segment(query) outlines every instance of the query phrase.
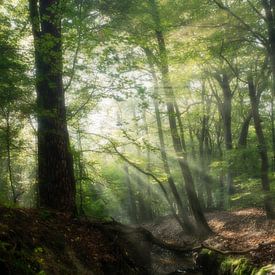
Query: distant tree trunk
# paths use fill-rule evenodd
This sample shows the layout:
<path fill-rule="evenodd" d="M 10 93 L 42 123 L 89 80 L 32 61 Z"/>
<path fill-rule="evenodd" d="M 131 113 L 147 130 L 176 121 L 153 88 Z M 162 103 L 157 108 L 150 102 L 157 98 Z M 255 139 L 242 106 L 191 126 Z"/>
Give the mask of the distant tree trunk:
<path fill-rule="evenodd" d="M 250 123 L 253 116 L 252 113 L 252 111 L 250 110 L 243 122 L 242 125 L 238 141 L 238 148 L 246 148 L 247 144 L 248 132 Z"/>
<path fill-rule="evenodd" d="M 180 216 L 183 220 L 185 229 L 189 232 L 191 233 L 193 229 L 193 227 L 187 213 L 187 210 L 185 209 L 182 201 L 179 194 L 173 178 L 170 169 L 168 162 L 168 159 L 166 151 L 166 147 L 164 141 L 164 137 L 162 129 L 162 124 L 160 114 L 158 101 L 155 98 L 154 103 L 156 116 L 158 129 L 158 133 L 160 144 L 161 153 L 162 161 L 164 166 L 164 170 L 166 174 L 168 183 L 171 190 L 177 206 L 179 211 Z"/>
<path fill-rule="evenodd" d="M 213 205 L 212 191 L 211 186 L 212 184 L 210 176 L 207 174 L 209 173 L 208 169 L 209 153 L 207 147 L 207 134 L 208 120 L 209 118 L 205 115 L 204 114 L 202 121 L 202 126 L 201 133 L 199 141 L 200 162 L 201 169 L 200 178 L 201 183 L 202 181 L 202 186 L 205 190 L 206 196 L 206 208 L 210 209 Z"/>
<path fill-rule="evenodd" d="M 223 140 L 222 133 L 222 122 L 220 117 L 219 119 L 215 124 L 215 132 L 217 149 L 214 151 L 215 155 L 219 161 L 222 161 L 223 157 L 222 144 L 222 138 Z M 217 207 L 222 210 L 223 208 L 224 210 L 225 198 L 225 188 L 224 177 L 224 173 L 223 169 L 220 169 L 219 175 L 218 177 L 218 181 L 219 195 L 217 201 Z"/>
<path fill-rule="evenodd" d="M 188 121 L 188 132 L 190 140 L 191 153 L 190 151 L 189 154 L 192 158 L 194 160 L 198 159 L 197 158 L 197 155 L 195 146 L 194 137 L 191 124 L 189 120 Z"/>
<path fill-rule="evenodd" d="M 13 178 L 12 166 L 11 159 L 11 135 L 10 120 L 10 116 L 9 111 L 7 111 L 6 116 L 6 141 L 7 159 L 7 163 L 9 179 L 11 189 L 12 193 L 12 198 L 14 205 L 17 203 L 17 196 Z"/>
<path fill-rule="evenodd" d="M 216 136 L 216 140 L 217 148 L 216 153 L 217 157 L 221 160 L 223 158 L 222 143 L 222 138 L 223 140 L 221 132 L 222 126 L 221 120 L 220 118 L 216 125 L 215 129 L 216 131 L 215 130 Z"/>
<path fill-rule="evenodd" d="M 205 137 L 206 131 L 205 133 L 206 127 L 206 116 L 204 113 L 203 116 L 201 123 L 201 131 L 198 131 L 197 137 L 199 142 L 199 166 L 202 172 L 200 174 L 199 172 L 198 179 L 199 182 L 198 187 L 198 197 L 200 201 L 203 208 L 206 208 L 206 205 L 204 199 L 204 192 L 206 185 L 205 178 L 204 176 L 206 163 L 205 162 L 205 156 L 204 147 Z"/>
<path fill-rule="evenodd" d="M 162 123 L 160 114 L 158 97 L 159 95 L 159 90 L 157 77 L 155 72 L 153 63 L 151 60 L 151 54 L 146 48 L 145 51 L 151 71 L 154 83 L 154 106 L 157 124 L 158 134 L 160 144 L 161 158 L 163 163 L 164 169 L 167 179 L 168 184 L 171 191 L 175 200 L 176 205 L 178 209 L 180 218 L 179 220 L 182 228 L 186 230 L 187 232 L 192 233 L 194 229 L 192 224 L 188 216 L 187 211 L 184 207 L 183 203 L 177 189 L 176 185 L 172 176 L 168 160 L 164 138 Z M 170 203 L 171 210 L 174 212 L 172 203 Z M 183 221 L 182 223 L 180 219 Z M 176 215 L 176 213 L 173 214 Z"/>
<path fill-rule="evenodd" d="M 151 153 L 150 148 L 147 147 L 146 150 L 147 163 L 147 167 L 146 170 L 151 173 Z M 146 117 L 146 113 L 144 109 L 143 110 L 142 114 L 145 131 L 145 133 L 148 140 L 149 137 L 149 129 Z M 152 201 L 152 194 L 150 178 L 148 175 L 147 180 L 147 193 L 148 199 L 150 202 Z M 148 207 L 147 216 L 147 220 L 150 221 L 152 221 L 154 216 L 152 206 L 151 202 Z"/>
<path fill-rule="evenodd" d="M 211 208 L 213 203 L 211 186 L 211 182 L 210 178 L 208 174 L 209 154 L 208 134 L 209 122 L 209 115 L 211 107 L 210 102 L 207 102 L 206 98 L 206 94 L 205 85 L 203 82 L 202 89 L 202 111 L 203 115 L 202 116 L 202 121 L 201 125 L 202 125 L 199 137 L 199 144 L 200 160 L 200 164 L 202 172 L 200 178 L 201 181 L 206 192 L 206 208 Z"/>
<path fill-rule="evenodd" d="M 150 199 L 149 201 L 148 198 L 148 194 L 144 192 L 144 188 L 146 185 L 146 190 L 149 186 L 144 181 L 141 177 L 141 174 L 136 174 L 135 177 L 137 185 L 139 189 L 137 194 L 136 197 L 138 201 L 138 218 L 139 222 L 143 222 L 148 221 L 148 212 L 150 212 L 152 208 Z M 134 105 L 133 112 L 133 117 L 135 124 L 136 133 L 138 136 L 139 132 L 138 118 L 137 116 L 135 107 Z M 140 159 L 142 155 L 141 149 L 139 145 L 136 146 L 138 158 Z M 147 199 L 146 201 L 145 199 L 145 195 Z"/>
<path fill-rule="evenodd" d="M 182 121 L 181 116 L 177 102 L 175 101 L 174 103 L 176 112 L 176 116 L 178 124 L 180 135 L 182 147 L 185 153 L 187 154 L 187 149 L 185 139 L 184 130 Z"/>
<path fill-rule="evenodd" d="M 259 153 L 261 158 L 261 176 L 262 186 L 264 194 L 264 204 L 267 218 L 274 219 L 275 217 L 275 213 L 273 207 L 272 198 L 270 192 L 270 186 L 268 174 L 269 167 L 268 160 L 267 148 L 265 139 L 261 123 L 261 120 L 259 112 L 259 101 L 257 98 L 256 86 L 255 85 L 252 77 L 248 77 L 248 84 L 249 94 L 251 105 L 255 129 L 259 145 L 258 144 L 259 149 Z"/>
<path fill-rule="evenodd" d="M 77 178 L 77 182 L 79 186 L 79 204 L 78 211 L 79 215 L 85 215 L 84 207 L 84 203 L 83 184 L 83 180 L 85 176 L 85 171 L 83 161 L 83 151 L 81 137 L 81 133 L 80 126 L 78 126 L 77 132 L 77 136 L 78 150 L 77 159 L 75 159 L 75 162 L 77 166 L 77 171 L 78 173 Z"/>
<path fill-rule="evenodd" d="M 61 4 L 60 0 L 29 0 L 30 19 L 31 19 L 34 42 L 36 73 L 36 84 L 38 115 L 37 113 L 38 129 L 38 172 L 39 198 L 40 206 L 68 212 L 76 212 L 75 195 L 76 195 L 75 180 L 73 170 L 73 160 L 70 150 L 69 137 L 67 128 L 65 104 L 64 92 L 62 78 L 62 48 L 61 25 Z"/>
<path fill-rule="evenodd" d="M 225 145 L 227 152 L 229 152 L 233 149 L 232 136 L 232 102 L 233 94 L 230 87 L 230 81 L 228 75 L 224 73 L 220 74 L 218 73 L 214 75 L 214 76 L 221 88 L 223 95 L 223 100 L 219 99 L 217 95 L 216 96 L 219 105 L 219 109 L 222 117 L 223 122 L 224 136 Z M 229 163 L 229 165 L 226 176 L 227 186 L 228 190 L 228 194 L 233 194 L 234 192 L 233 181 L 233 175 L 232 170 Z"/>
<path fill-rule="evenodd" d="M 207 234 L 211 232 L 203 213 L 199 200 L 198 200 L 191 171 L 185 157 L 179 133 L 178 132 L 175 114 L 175 107 L 173 103 L 175 99 L 173 90 L 170 79 L 169 72 L 167 54 L 165 42 L 161 26 L 157 3 L 155 1 L 157 0 L 150 0 L 151 7 L 152 11 L 152 15 L 155 25 L 155 33 L 158 45 L 160 61 L 160 65 L 159 65 L 162 78 L 162 83 L 166 98 L 166 103 L 167 111 L 169 122 L 171 135 L 175 152 L 177 156 L 177 161 L 181 169 L 182 174 L 185 181 L 186 194 L 188 198 L 189 204 L 195 219 L 199 231 L 203 234 Z"/>
<path fill-rule="evenodd" d="M 137 211 L 136 200 L 134 192 L 132 186 L 130 177 L 128 165 L 126 163 L 124 166 L 125 177 L 125 181 L 128 191 L 129 209 L 129 213 L 130 219 L 132 223 L 137 224 L 138 222 Z"/>

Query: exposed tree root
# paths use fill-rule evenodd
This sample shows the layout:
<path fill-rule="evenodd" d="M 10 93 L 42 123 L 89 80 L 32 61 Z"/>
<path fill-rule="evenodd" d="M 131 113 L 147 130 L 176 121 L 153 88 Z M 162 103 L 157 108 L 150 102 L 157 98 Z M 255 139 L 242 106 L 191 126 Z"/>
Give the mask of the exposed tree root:
<path fill-rule="evenodd" d="M 243 255 L 251 253 L 249 252 L 257 251 L 271 245 L 275 244 L 275 242 L 267 242 L 269 243 L 264 243 L 260 244 L 256 247 L 244 250 L 237 251 L 231 250 L 223 251 L 225 250 L 220 250 L 214 247 L 208 245 L 204 243 L 201 244 L 201 248 L 205 248 L 212 251 L 216 252 L 223 255 Z"/>
<path fill-rule="evenodd" d="M 184 253 L 188 253 L 197 252 L 204 248 L 215 252 L 224 255 L 243 255 L 251 253 L 249 252 L 257 251 L 271 245 L 275 244 L 275 242 L 261 243 L 256 247 L 243 250 L 221 250 L 207 244 L 203 242 L 195 247 L 194 244 L 196 243 L 187 243 L 186 241 L 184 245 L 179 245 L 166 242 L 155 237 L 151 232 L 146 229 L 142 227 L 136 227 L 126 226 L 116 222 L 112 222 L 108 224 L 107 228 L 105 223 L 104 227 L 112 231 L 118 239 L 118 235 L 124 235 L 125 238 L 131 238 L 128 236 L 135 234 L 139 234 L 142 241 L 148 242 L 152 245 L 155 245 L 164 249 L 176 252 Z"/>

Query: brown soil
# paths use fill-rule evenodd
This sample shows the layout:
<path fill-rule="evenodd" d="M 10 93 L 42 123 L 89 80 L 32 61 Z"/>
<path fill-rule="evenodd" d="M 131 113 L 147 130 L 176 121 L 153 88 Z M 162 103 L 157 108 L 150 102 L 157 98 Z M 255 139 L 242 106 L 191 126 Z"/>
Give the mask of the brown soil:
<path fill-rule="evenodd" d="M 126 247 L 120 242 L 120 238 L 115 236 L 116 229 L 110 231 L 118 224 L 113 222 L 104 223 L 95 221 L 94 222 L 83 220 L 75 219 L 64 214 L 44 210 L 16 209 L 12 209 L 0 207 L 0 274 L 52 274 L 118 274 L 145 274 L 145 270 L 141 267 L 137 265 L 131 257 L 133 249 Z"/>
<path fill-rule="evenodd" d="M 254 208 L 240 210 L 228 212 L 222 211 L 213 212 L 206 214 L 207 219 L 214 233 L 213 235 L 207 238 L 204 242 L 207 245 L 222 251 L 242 251 L 252 249 L 252 251 L 244 254 L 250 257 L 254 264 L 261 266 L 272 263 L 273 265 L 275 262 L 275 220 L 267 220 L 263 210 Z M 164 240 L 170 243 L 179 244 L 196 241 L 191 237 L 185 235 L 176 220 L 172 216 L 167 216 L 157 223 L 147 225 L 146 228 L 152 232 L 155 236 Z"/>
<path fill-rule="evenodd" d="M 12 209 L 0 207 L 0 274 L 84 274 L 148 274 L 146 270 L 151 263 L 150 251 L 153 243 L 150 236 L 139 229 L 114 222 L 91 221 L 76 219 L 64 214 L 42 210 L 20 209 Z M 214 234 L 202 242 L 206 245 L 222 251 L 242 251 L 251 249 L 251 251 L 244 254 L 251 259 L 254 264 L 261 266 L 275 262 L 275 221 L 266 220 L 263 210 L 253 208 L 229 212 L 213 212 L 206 215 Z M 196 274 L 192 270 L 194 266 L 192 254 L 174 253 L 159 246 L 153 245 L 152 257 L 154 274 L 167 274 L 176 270 L 191 270 L 188 274 Z M 152 232 L 154 236 L 168 243 L 186 247 L 187 243 L 198 246 L 203 240 L 196 240 L 182 232 L 181 228 L 172 216 L 167 216 L 152 224 L 148 224 L 144 226 Z"/>

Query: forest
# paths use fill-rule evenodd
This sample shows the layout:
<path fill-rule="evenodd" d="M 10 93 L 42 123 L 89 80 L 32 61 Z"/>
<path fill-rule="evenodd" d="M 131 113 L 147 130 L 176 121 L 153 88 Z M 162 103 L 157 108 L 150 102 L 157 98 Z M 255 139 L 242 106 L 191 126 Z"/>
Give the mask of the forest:
<path fill-rule="evenodd" d="M 0 0 L 0 274 L 31 274 L 203 274 L 207 275 L 232 274 L 275 274 L 275 0 Z"/>

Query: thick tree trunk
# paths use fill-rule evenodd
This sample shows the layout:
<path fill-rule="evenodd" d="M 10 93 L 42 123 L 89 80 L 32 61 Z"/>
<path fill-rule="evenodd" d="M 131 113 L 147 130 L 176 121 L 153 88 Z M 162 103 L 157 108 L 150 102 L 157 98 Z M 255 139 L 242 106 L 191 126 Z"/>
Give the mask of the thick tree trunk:
<path fill-rule="evenodd" d="M 70 150 L 69 137 L 67 128 L 65 102 L 62 78 L 62 48 L 61 25 L 61 9 L 59 0 L 29 0 L 30 8 L 30 15 L 32 26 L 34 41 L 36 72 L 36 84 L 38 113 L 37 117 L 38 123 L 38 166 L 39 206 L 64 211 L 72 212 L 76 211 L 75 198 L 75 182 L 73 170 L 73 160 Z"/>
<path fill-rule="evenodd" d="M 275 30 L 272 30 L 271 42 L 270 53 L 269 52 L 271 65 L 272 76 L 272 80 L 271 99 L 271 121 L 272 141 L 272 153 L 273 151 L 272 158 L 272 170 L 274 173 L 275 169 L 275 126 L 274 111 L 274 107 L 275 87 L 275 34 Z M 275 28 L 274 25 L 273 28 Z"/>
<path fill-rule="evenodd" d="M 269 61 L 271 68 L 272 78 L 271 101 L 271 119 L 272 141 L 272 149 L 273 153 L 272 160 L 272 171 L 275 171 L 275 133 L 274 108 L 275 86 L 275 26 L 274 22 L 275 18 L 275 5 L 274 1 L 270 1 L 270 3 L 269 4 L 267 0 L 261 0 L 262 4 L 264 8 L 266 16 L 266 21 L 268 32 L 268 39 L 267 52 L 269 57 Z"/>
<path fill-rule="evenodd" d="M 259 104 L 256 93 L 256 88 L 254 83 L 252 77 L 249 77 L 248 80 L 249 95 L 250 99 L 255 129 L 259 145 L 258 144 L 259 149 L 259 153 L 261 158 L 261 175 L 262 187 L 264 194 L 264 204 L 267 218 L 275 218 L 275 212 L 274 212 L 272 200 L 270 192 L 270 186 L 268 174 L 269 167 L 268 160 L 267 148 L 265 139 L 261 123 L 261 120 L 259 112 Z"/>

